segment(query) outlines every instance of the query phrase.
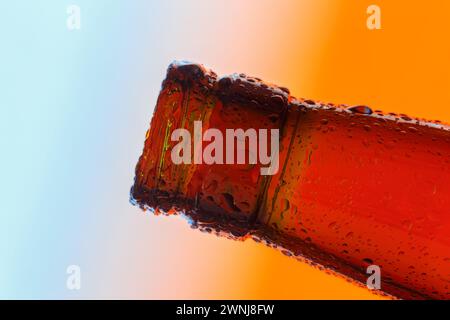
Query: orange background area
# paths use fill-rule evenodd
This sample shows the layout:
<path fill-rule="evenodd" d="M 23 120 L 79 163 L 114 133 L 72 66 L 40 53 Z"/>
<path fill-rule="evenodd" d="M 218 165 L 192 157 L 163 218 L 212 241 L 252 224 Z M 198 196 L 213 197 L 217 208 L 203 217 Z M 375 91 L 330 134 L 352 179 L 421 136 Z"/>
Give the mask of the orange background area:
<path fill-rule="evenodd" d="M 450 2 L 443 0 L 415 3 L 400 1 L 340 1 L 336 7 L 334 21 L 327 41 L 323 41 L 320 51 L 315 58 L 313 75 L 315 84 L 308 93 L 315 98 L 349 104 L 367 104 L 374 108 L 389 112 L 404 113 L 432 120 L 450 121 L 450 43 L 448 39 L 450 32 L 449 14 L 450 10 Z M 376 3 L 381 9 L 382 30 L 368 30 L 362 20 L 367 3 Z M 304 94 L 302 88 L 297 87 L 295 77 L 290 77 L 291 88 L 295 93 Z"/>

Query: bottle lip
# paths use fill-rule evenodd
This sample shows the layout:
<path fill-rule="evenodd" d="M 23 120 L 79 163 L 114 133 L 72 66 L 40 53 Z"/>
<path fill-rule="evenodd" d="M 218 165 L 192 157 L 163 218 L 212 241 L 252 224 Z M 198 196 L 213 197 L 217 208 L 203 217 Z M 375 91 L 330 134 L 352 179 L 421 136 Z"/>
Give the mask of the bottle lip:
<path fill-rule="evenodd" d="M 168 81 L 175 81 L 184 85 L 188 85 L 194 82 L 208 90 L 212 91 L 224 102 L 236 102 L 277 113 L 282 113 L 287 109 L 289 104 L 292 99 L 288 89 L 264 81 L 259 78 L 248 76 L 242 73 L 238 74 L 234 73 L 230 75 L 226 75 L 219 78 L 216 73 L 200 64 L 186 61 L 174 61 L 168 66 L 166 79 L 163 82 L 163 88 Z"/>

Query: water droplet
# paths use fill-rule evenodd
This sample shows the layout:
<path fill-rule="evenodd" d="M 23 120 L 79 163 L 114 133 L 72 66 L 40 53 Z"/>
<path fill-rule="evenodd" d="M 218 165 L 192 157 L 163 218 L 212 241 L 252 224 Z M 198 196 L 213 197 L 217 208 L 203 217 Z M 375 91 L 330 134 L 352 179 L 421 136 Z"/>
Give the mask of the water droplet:
<path fill-rule="evenodd" d="M 288 88 L 284 87 L 278 87 L 279 89 L 288 94 L 290 94 L 290 90 Z"/>
<path fill-rule="evenodd" d="M 212 180 L 205 188 L 205 191 L 209 192 L 213 192 L 217 189 L 218 183 L 216 180 Z"/>
<path fill-rule="evenodd" d="M 331 228 L 335 228 L 337 224 L 337 222 L 333 222 L 329 224 L 328 227 Z"/>
<path fill-rule="evenodd" d="M 283 199 L 283 211 L 287 211 L 290 207 L 290 203 L 289 200 L 285 199 Z"/>
<path fill-rule="evenodd" d="M 237 211 L 240 212 L 241 210 L 236 206 L 234 202 L 234 198 L 231 194 L 227 193 L 222 193 L 222 195 L 225 201 L 228 205 L 233 211 Z"/>
<path fill-rule="evenodd" d="M 363 114 L 372 114 L 373 112 L 371 108 L 367 106 L 363 105 L 359 105 L 357 106 L 353 106 L 346 109 L 354 113 Z"/>
<path fill-rule="evenodd" d="M 218 82 L 219 87 L 224 88 L 228 87 L 230 86 L 232 82 L 230 78 L 228 77 L 223 77 L 225 78 L 221 78 Z"/>
<path fill-rule="evenodd" d="M 250 205 L 249 203 L 245 201 L 246 202 L 241 202 L 240 205 L 244 210 L 246 210 L 250 209 Z"/>
<path fill-rule="evenodd" d="M 268 117 L 271 122 L 274 123 L 275 123 L 279 118 L 277 114 L 273 114 L 275 115 L 271 115 Z"/>

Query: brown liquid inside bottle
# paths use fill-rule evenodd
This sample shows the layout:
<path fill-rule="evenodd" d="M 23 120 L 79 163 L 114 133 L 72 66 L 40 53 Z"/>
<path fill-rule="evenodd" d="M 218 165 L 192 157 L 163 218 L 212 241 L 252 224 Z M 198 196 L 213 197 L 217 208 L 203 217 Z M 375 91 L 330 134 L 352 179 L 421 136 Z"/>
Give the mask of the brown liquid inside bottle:
<path fill-rule="evenodd" d="M 169 67 L 145 143 L 145 147 L 136 169 L 136 178 L 131 194 L 132 202 L 157 213 L 183 213 L 192 219 L 192 227 L 238 239 L 253 238 L 316 266 L 365 284 L 369 264 L 381 267 L 381 292 L 405 299 L 450 299 L 450 128 L 439 123 L 410 118 L 404 115 L 382 114 L 364 106 L 349 108 L 293 98 L 287 89 L 274 86 L 244 75 L 235 75 L 218 79 L 214 73 L 199 65 L 176 63 Z M 262 164 L 173 164 L 170 152 L 177 143 L 171 140 L 171 133 L 179 127 L 194 133 L 194 121 L 202 121 L 203 129 L 215 128 L 225 133 L 226 129 L 279 129 L 279 171 L 273 175 L 261 175 Z"/>

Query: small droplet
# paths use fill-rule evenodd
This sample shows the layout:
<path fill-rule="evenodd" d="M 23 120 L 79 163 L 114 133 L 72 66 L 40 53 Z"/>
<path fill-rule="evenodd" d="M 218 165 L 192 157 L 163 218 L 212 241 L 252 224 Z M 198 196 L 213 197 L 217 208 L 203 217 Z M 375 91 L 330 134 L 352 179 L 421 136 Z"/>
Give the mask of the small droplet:
<path fill-rule="evenodd" d="M 272 95 L 270 99 L 272 103 L 276 105 L 277 106 L 283 106 L 285 103 L 285 101 L 283 97 L 279 95 Z"/>
<path fill-rule="evenodd" d="M 230 78 L 228 77 L 223 77 L 225 78 L 221 78 L 218 83 L 220 87 L 225 88 L 223 87 L 228 87 L 230 86 L 232 82 Z"/>
<path fill-rule="evenodd" d="M 353 236 L 353 232 L 348 232 L 350 233 L 347 233 L 345 237 L 348 239 L 351 239 Z"/>
<path fill-rule="evenodd" d="M 218 182 L 216 180 L 212 180 L 205 188 L 205 191 L 211 192 L 211 193 L 215 191 L 216 190 L 218 186 Z"/>
<path fill-rule="evenodd" d="M 283 211 L 285 211 L 289 209 L 290 208 L 290 204 L 289 200 L 285 199 L 283 199 Z"/>
<path fill-rule="evenodd" d="M 227 193 L 222 193 L 222 195 L 224 198 L 224 199 L 228 205 L 233 211 L 237 211 L 240 212 L 241 210 L 235 205 L 233 196 L 231 194 Z"/>
<path fill-rule="evenodd" d="M 249 210 L 250 208 L 250 204 L 248 202 L 244 201 L 245 202 L 240 202 L 240 207 L 241 207 L 245 210 Z"/>
<path fill-rule="evenodd" d="M 290 92 L 288 88 L 284 87 L 279 87 L 279 89 L 288 94 L 290 94 Z"/>
<path fill-rule="evenodd" d="M 278 121 L 279 118 L 278 115 L 274 114 L 275 115 L 271 115 L 270 114 L 269 119 L 272 123 L 276 123 L 274 122 Z"/>

